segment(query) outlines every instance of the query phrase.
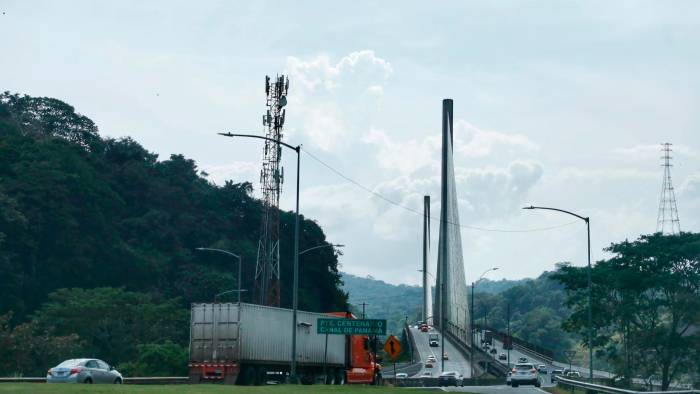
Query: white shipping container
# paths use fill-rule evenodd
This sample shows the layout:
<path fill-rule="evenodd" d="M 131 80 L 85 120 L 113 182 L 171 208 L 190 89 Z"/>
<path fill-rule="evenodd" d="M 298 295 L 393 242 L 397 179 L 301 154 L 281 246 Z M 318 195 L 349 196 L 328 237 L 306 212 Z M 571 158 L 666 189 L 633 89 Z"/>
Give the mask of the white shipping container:
<path fill-rule="evenodd" d="M 191 318 L 190 361 L 195 362 L 225 362 L 236 361 L 253 364 L 286 364 L 290 362 L 292 343 L 291 327 L 292 323 L 292 310 L 251 304 L 241 304 L 240 325 L 239 318 L 238 304 L 232 303 L 222 304 L 193 304 Z M 326 336 L 317 334 L 317 318 L 338 318 L 324 314 L 301 311 L 297 311 L 297 360 L 300 365 L 323 365 Z M 346 337 L 342 335 L 328 335 L 327 366 L 345 366 Z"/>

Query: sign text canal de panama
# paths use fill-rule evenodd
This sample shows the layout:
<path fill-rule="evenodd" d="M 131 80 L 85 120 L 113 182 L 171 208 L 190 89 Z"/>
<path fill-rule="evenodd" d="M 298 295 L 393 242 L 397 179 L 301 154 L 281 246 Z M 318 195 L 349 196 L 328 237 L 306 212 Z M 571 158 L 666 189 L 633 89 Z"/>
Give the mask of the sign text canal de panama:
<path fill-rule="evenodd" d="M 386 320 L 382 319 L 329 319 L 319 318 L 317 322 L 317 334 L 352 335 L 386 335 Z"/>

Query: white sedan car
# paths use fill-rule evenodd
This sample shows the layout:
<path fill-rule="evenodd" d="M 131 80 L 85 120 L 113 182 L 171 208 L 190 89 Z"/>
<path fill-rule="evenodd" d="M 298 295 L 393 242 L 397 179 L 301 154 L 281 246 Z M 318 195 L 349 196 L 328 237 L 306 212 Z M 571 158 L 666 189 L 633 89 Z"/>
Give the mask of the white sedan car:
<path fill-rule="evenodd" d="M 89 384 L 96 383 L 121 384 L 123 381 L 122 375 L 115 369 L 103 361 L 98 359 L 69 359 L 48 370 L 46 378 L 46 383 L 85 383 Z"/>

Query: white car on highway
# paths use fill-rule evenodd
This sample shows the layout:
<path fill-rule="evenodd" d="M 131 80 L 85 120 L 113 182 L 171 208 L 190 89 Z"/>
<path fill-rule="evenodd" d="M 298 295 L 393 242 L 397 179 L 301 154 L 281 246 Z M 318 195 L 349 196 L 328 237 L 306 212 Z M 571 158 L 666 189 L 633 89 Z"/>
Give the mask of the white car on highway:
<path fill-rule="evenodd" d="M 511 372 L 511 387 L 517 387 L 520 385 L 525 385 L 529 384 L 539 388 L 541 384 L 539 377 L 539 373 L 534 364 L 528 363 L 517 363 Z"/>

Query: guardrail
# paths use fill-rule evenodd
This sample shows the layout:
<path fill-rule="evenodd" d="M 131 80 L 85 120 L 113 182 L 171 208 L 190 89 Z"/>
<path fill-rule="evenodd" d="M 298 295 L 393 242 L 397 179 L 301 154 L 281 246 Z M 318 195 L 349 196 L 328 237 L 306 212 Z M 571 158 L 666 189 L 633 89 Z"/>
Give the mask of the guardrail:
<path fill-rule="evenodd" d="M 532 357 L 543 361 L 549 364 L 553 363 L 554 359 L 551 357 L 521 345 L 517 343 L 513 343 L 513 347 L 515 348 L 522 353 L 526 354 Z"/>
<path fill-rule="evenodd" d="M 489 354 L 478 347 L 474 346 L 473 348 L 474 352 L 474 358 L 477 364 L 485 363 L 485 368 L 487 372 L 499 377 L 505 377 L 510 368 L 497 361 Z M 449 331 L 445 331 L 445 332 L 455 345 L 458 350 L 462 353 L 464 357 L 469 358 L 471 354 L 469 346 L 462 341 Z"/>
<path fill-rule="evenodd" d="M 185 384 L 189 383 L 189 377 L 127 377 L 122 379 L 124 384 L 137 384 L 141 385 L 156 384 Z M 0 378 L 0 383 L 46 383 L 46 377 L 7 377 L 5 378 Z"/>
<path fill-rule="evenodd" d="M 636 391 L 613 387 L 590 383 L 573 379 L 570 379 L 558 376 L 554 376 L 554 380 L 558 383 L 560 383 L 564 386 L 574 387 L 598 393 L 613 394 L 700 394 L 700 390 L 680 390 L 658 391 Z"/>

